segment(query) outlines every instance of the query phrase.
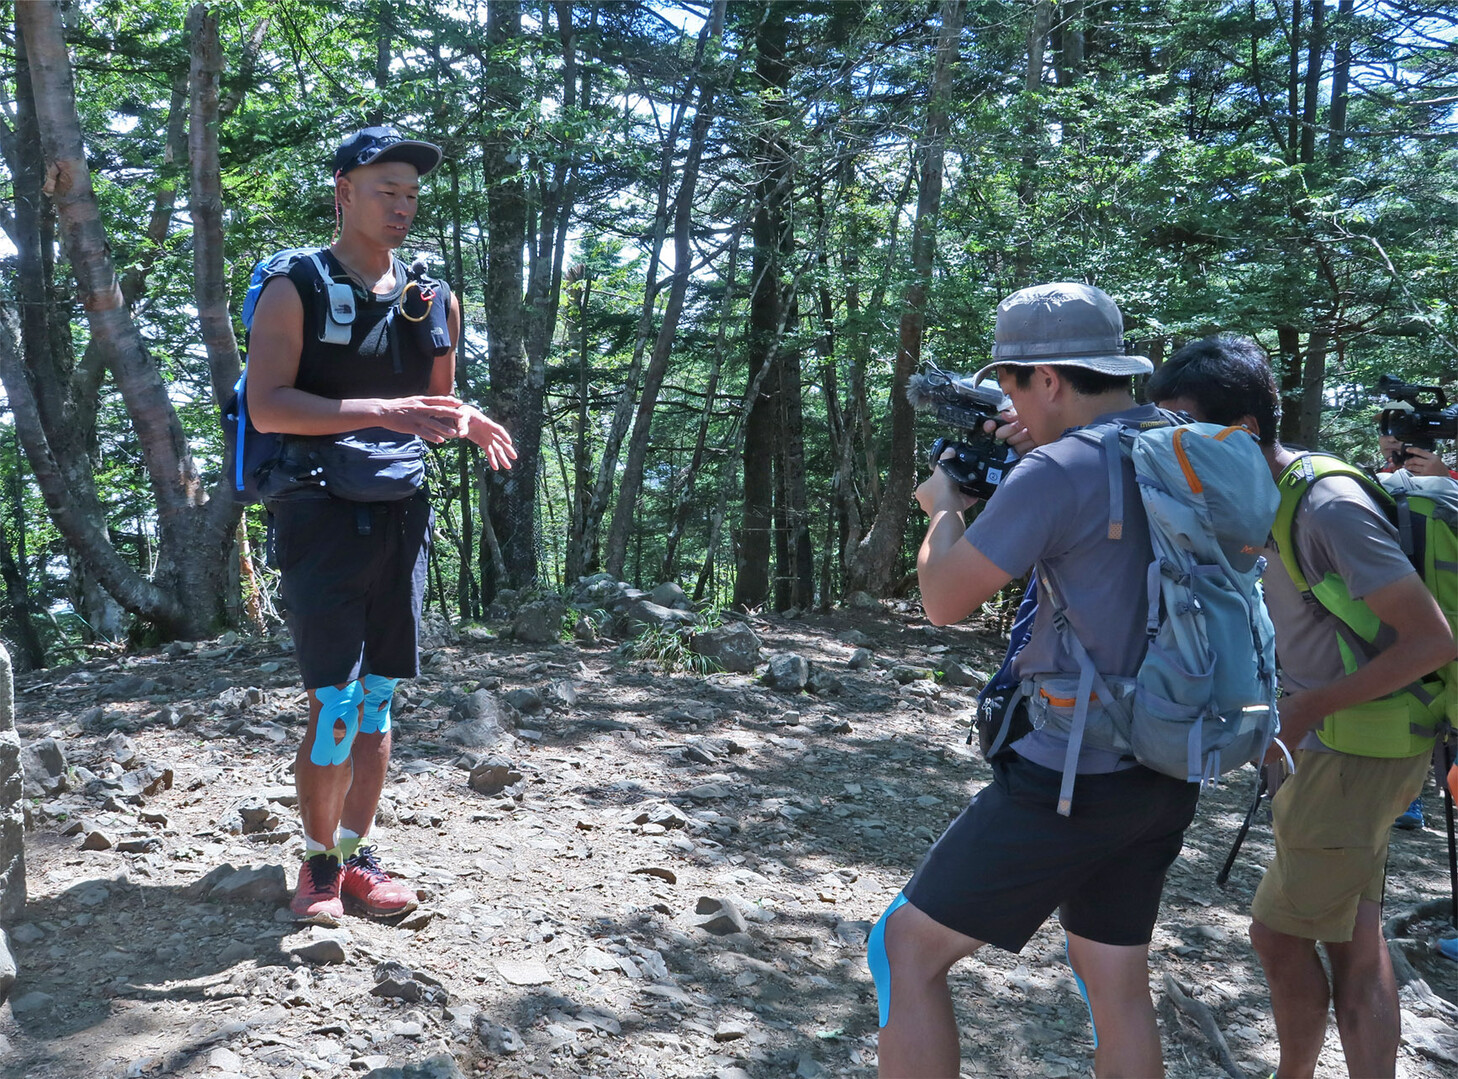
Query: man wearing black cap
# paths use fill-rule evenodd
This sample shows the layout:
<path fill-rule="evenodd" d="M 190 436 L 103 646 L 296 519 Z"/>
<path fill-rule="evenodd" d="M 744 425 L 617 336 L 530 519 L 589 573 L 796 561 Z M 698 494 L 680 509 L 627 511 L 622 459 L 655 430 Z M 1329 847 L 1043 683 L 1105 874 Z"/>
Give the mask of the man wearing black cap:
<path fill-rule="evenodd" d="M 991 759 L 994 777 L 942 836 L 870 934 L 868 957 L 880 1004 L 879 1062 L 882 1077 L 957 1077 L 961 1050 L 946 977 L 950 966 L 988 944 L 1017 953 L 1056 909 L 1065 932 L 1068 959 L 1088 1003 L 1094 1027 L 1095 1071 L 1101 1077 L 1163 1075 L 1160 1042 L 1148 986 L 1148 950 L 1166 871 L 1180 850 L 1199 787 L 1149 770 L 1118 751 L 1084 741 L 1076 753 L 1076 791 L 1069 816 L 1060 813 L 1060 782 L 1071 739 L 1047 718 L 1049 709 L 1070 705 L 1048 691 L 1081 671 L 1063 630 L 1074 632 L 1102 676 L 1133 677 L 1145 652 L 1145 573 L 1153 555 L 1132 467 L 1115 479 L 1096 443 L 1063 435 L 1082 426 L 1167 422 L 1156 408 L 1135 404 L 1130 377 L 1151 371 L 1149 360 L 1124 353 L 1122 316 L 1106 293 L 1081 283 L 1059 283 L 1023 289 L 998 305 L 993 364 L 972 379 L 994 370 L 1017 415 L 1000 433 L 1024 454 L 969 528 L 960 515 L 974 502 L 939 468 L 916 491 L 930 524 L 918 555 L 923 606 L 933 624 L 948 624 L 970 615 L 1012 579 L 1038 567 L 1040 605 L 1029 637 L 1013 664 L 1022 684 L 1038 687 L 1033 704 L 1045 722 L 1026 722 Z M 1110 538 L 1111 493 L 1121 494 L 1125 518 L 1122 538 Z"/>
<path fill-rule="evenodd" d="M 303 919 L 334 923 L 348 902 L 370 916 L 390 917 L 415 907 L 416 894 L 383 871 L 366 839 L 377 808 L 391 750 L 390 706 L 397 680 L 418 674 L 417 636 L 424 590 L 431 512 L 423 482 L 424 444 L 465 436 L 484 448 L 492 468 L 509 467 L 515 452 L 505 430 L 451 395 L 461 310 L 447 287 L 395 258 L 416 214 L 420 183 L 443 158 L 437 145 L 403 138 L 390 127 L 368 127 L 338 147 L 332 162 L 338 231 L 335 243 L 264 286 L 257 305 L 249 341 L 248 409 L 258 430 L 284 434 L 282 454 L 258 486 L 273 519 L 273 547 L 309 707 L 307 731 L 296 758 L 295 776 L 306 847 L 292 910 Z"/>

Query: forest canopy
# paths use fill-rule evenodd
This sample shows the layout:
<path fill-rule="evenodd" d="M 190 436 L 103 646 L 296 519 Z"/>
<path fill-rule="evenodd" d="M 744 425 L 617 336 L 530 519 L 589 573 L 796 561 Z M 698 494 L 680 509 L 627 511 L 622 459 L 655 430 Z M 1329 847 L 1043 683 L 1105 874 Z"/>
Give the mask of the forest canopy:
<path fill-rule="evenodd" d="M 905 403 L 906 381 L 925 359 L 965 373 L 987 361 L 996 300 L 1032 282 L 1079 279 L 1103 287 L 1122 306 L 1130 348 L 1158 361 L 1187 340 L 1219 330 L 1254 334 L 1272 354 L 1284 396 L 1282 439 L 1374 460 L 1377 376 L 1448 386 L 1458 377 L 1458 14 L 1451 5 L 1382 0 L 795 2 L 481 2 L 413 6 L 393 0 L 241 0 L 193 6 L 171 0 L 0 3 L 0 227 L 0 570 L 5 634 L 26 666 L 53 662 L 79 643 L 134 634 L 194 637 L 272 618 L 262 509 L 236 506 L 222 487 L 218 405 L 237 378 L 244 341 L 238 310 L 253 262 L 283 247 L 328 244 L 335 224 L 329 155 L 353 129 L 383 122 L 444 147 L 447 161 L 426 183 L 407 253 L 423 252 L 463 300 L 457 393 L 507 424 L 522 454 L 511 474 L 492 473 L 469 443 L 432 451 L 438 527 L 429 602 L 452 621 L 482 619 L 499 601 L 601 572 L 647 586 L 673 579 L 707 605 L 810 609 L 860 590 L 886 596 L 907 588 L 918 530 L 910 496 L 937 425 Z"/>

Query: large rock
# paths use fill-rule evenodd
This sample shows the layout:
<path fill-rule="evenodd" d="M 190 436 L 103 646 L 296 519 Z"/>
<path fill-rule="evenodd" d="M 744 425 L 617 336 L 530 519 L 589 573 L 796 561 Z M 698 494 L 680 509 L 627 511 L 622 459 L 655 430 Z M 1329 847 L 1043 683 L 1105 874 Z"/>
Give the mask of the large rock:
<path fill-rule="evenodd" d="M 13 673 L 9 654 L 0 643 L 0 924 L 12 925 L 21 919 L 26 900 L 26 881 L 23 850 L 24 808 L 23 773 L 20 739 L 15 727 Z"/>
<path fill-rule="evenodd" d="M 721 670 L 738 673 L 751 673 L 760 662 L 761 641 L 747 624 L 737 623 L 717 626 L 695 634 L 691 642 L 691 650 L 715 663 Z"/>
<path fill-rule="evenodd" d="M 46 737 L 30 743 L 20 750 L 20 766 L 24 772 L 23 785 L 24 797 L 41 797 L 62 792 L 67 789 L 68 764 L 63 750 L 54 738 Z M 13 705 L 7 723 L 4 716 L 0 714 L 0 731 L 13 729 Z M 5 707 L 0 701 L 0 710 Z"/>
<path fill-rule="evenodd" d="M 664 607 L 686 610 L 691 607 L 689 599 L 684 591 L 676 582 L 666 582 L 657 586 L 651 590 L 649 597 L 652 602 Z"/>
<path fill-rule="evenodd" d="M 803 657 L 795 653 L 782 653 L 771 656 L 768 669 L 763 677 L 764 682 L 772 688 L 785 692 L 795 693 L 805 688 L 809 677 L 809 664 Z"/>
<path fill-rule="evenodd" d="M 513 624 L 513 637 L 522 642 L 544 644 L 557 642 L 561 637 L 566 606 L 562 601 L 555 599 L 545 599 L 524 604 L 517 611 Z"/>
<path fill-rule="evenodd" d="M 500 744 L 507 739 L 507 732 L 513 725 L 509 708 L 491 690 L 477 689 L 453 709 L 448 717 L 452 727 L 443 735 L 444 741 L 470 749 L 490 749 Z"/>
<path fill-rule="evenodd" d="M 618 623 L 628 635 L 636 635 L 647 629 L 671 628 L 695 625 L 696 619 L 692 613 L 663 606 L 644 598 L 637 597 L 618 605 Z"/>

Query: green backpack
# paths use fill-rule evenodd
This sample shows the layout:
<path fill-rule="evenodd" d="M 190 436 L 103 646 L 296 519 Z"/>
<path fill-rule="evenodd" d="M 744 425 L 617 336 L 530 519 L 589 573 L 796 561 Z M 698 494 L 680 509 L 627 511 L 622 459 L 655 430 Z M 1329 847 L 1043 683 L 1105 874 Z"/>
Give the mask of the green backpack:
<path fill-rule="evenodd" d="M 1358 654 L 1370 659 L 1381 623 L 1365 603 L 1350 596 L 1342 579 L 1333 573 L 1312 584 L 1297 565 L 1291 529 L 1299 503 L 1312 484 L 1330 475 L 1347 476 L 1363 484 L 1397 529 L 1402 549 L 1452 626 L 1458 632 L 1458 485 L 1446 477 L 1414 477 L 1404 471 L 1376 478 L 1334 456 L 1312 453 L 1294 460 L 1279 477 L 1280 504 L 1272 530 L 1282 562 L 1300 593 L 1312 596 L 1338 620 L 1338 643 L 1346 673 L 1356 671 Z M 1458 711 L 1458 661 L 1454 661 L 1398 692 L 1330 715 L 1316 732 L 1321 742 L 1332 749 L 1359 756 L 1386 758 L 1410 757 L 1431 749 L 1437 736 L 1449 729 Z"/>

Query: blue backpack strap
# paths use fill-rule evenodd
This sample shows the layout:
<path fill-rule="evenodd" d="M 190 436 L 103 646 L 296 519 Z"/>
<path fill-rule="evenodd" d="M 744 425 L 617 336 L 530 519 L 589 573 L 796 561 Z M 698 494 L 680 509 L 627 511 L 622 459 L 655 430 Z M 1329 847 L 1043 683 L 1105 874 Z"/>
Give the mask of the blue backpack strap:
<path fill-rule="evenodd" d="M 1039 574 L 1052 607 L 1054 624 L 1065 647 L 1079 665 L 1079 680 L 1063 769 L 1057 808 L 1059 815 L 1070 816 L 1073 789 L 1091 701 L 1095 693 L 1102 694 L 1101 699 L 1112 708 L 1116 698 L 1096 668 L 1088 652 L 1068 621 L 1066 605 L 1062 601 L 1058 588 L 1045 567 L 1039 566 Z"/>

